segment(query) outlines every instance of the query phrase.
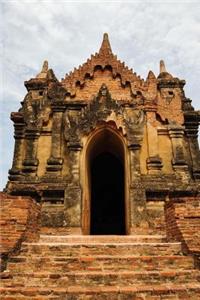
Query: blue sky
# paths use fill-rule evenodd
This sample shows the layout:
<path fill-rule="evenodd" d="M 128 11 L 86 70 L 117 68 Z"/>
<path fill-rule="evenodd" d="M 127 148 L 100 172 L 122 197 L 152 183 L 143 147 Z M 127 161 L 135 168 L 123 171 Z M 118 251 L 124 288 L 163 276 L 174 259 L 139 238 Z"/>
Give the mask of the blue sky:
<path fill-rule="evenodd" d="M 8 169 L 11 168 L 14 143 L 12 123 L 9 118 L 11 112 L 18 110 L 26 92 L 23 82 L 33 77 L 40 71 L 42 63 L 45 59 L 49 60 L 49 65 L 54 71 L 59 80 L 67 73 L 87 60 L 91 54 L 97 52 L 100 46 L 104 32 L 108 32 L 113 52 L 144 79 L 150 69 L 158 76 L 160 58 L 164 59 L 169 72 L 187 82 L 185 88 L 186 96 L 192 99 L 195 108 L 200 110 L 200 3 L 196 1 L 88 1 L 41 1 L 22 0 L 10 1 L 0 1 L 0 18 L 1 22 L 0 37 L 1 52 L 0 57 L 1 67 L 0 122 L 0 159 L 1 171 L 0 190 L 6 185 Z"/>

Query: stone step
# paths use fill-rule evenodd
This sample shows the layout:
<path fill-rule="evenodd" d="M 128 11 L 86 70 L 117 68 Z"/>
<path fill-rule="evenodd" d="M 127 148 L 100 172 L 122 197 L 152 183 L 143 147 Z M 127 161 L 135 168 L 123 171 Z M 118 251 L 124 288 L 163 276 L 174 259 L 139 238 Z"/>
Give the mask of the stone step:
<path fill-rule="evenodd" d="M 87 287 L 88 286 L 102 286 L 107 285 L 130 286 L 137 283 L 140 284 L 173 283 L 173 282 L 180 283 L 198 282 L 200 279 L 200 274 L 199 270 L 167 270 L 165 271 L 157 271 L 135 272 L 131 271 L 119 272 L 120 271 L 114 272 L 108 271 L 98 272 L 92 271 L 94 272 L 67 272 L 63 273 L 37 272 L 32 272 L 19 273 L 5 277 L 2 280 L 2 284 L 6 287 L 44 287 L 44 286 L 52 288 L 53 287 L 59 287 L 74 286 L 74 285 Z"/>
<path fill-rule="evenodd" d="M 168 256 L 164 255 L 160 256 L 132 256 L 124 256 L 99 255 L 97 256 L 59 257 L 53 257 L 45 256 L 47 257 L 36 256 L 27 258 L 21 256 L 11 257 L 7 266 L 7 269 L 15 273 L 23 272 L 27 270 L 30 270 L 35 272 L 41 270 L 47 270 L 53 272 L 61 272 L 82 270 L 93 271 L 95 270 L 100 271 L 110 270 L 115 271 L 119 270 L 123 271 L 127 270 L 128 271 L 141 271 L 145 270 L 148 271 L 153 270 L 176 269 L 194 269 L 194 261 L 193 257 L 188 256 L 172 255 Z"/>
<path fill-rule="evenodd" d="M 111 255 L 122 255 L 120 256 L 129 255 L 177 255 L 182 253 L 181 243 L 177 242 L 173 243 L 75 243 L 77 244 L 69 243 L 49 243 L 39 242 L 37 243 L 23 243 L 20 252 L 21 255 L 52 256 L 70 256 L 74 257 L 84 255 L 100 255 L 104 254 Z"/>
<path fill-rule="evenodd" d="M 173 299 L 196 300 L 200 299 L 199 297 L 200 293 L 200 283 L 172 284 L 163 284 L 139 285 L 137 284 L 129 286 L 122 287 L 116 286 L 99 286 L 93 287 L 69 286 L 65 288 L 44 288 L 32 287 L 20 288 L 22 287 L 14 288 L 0 288 L 1 300 L 16 299 L 14 300 L 25 299 L 35 299 L 39 300 L 48 299 L 52 299 L 56 300 L 58 299 L 89 300 L 109 300 L 107 299 L 118 300 L 143 299 L 148 300 L 171 300 Z"/>
<path fill-rule="evenodd" d="M 200 271 L 194 269 L 194 260 L 192 256 L 184 256 L 182 253 L 181 243 L 168 243 L 165 236 L 60 236 L 41 235 L 39 242 L 31 243 L 23 243 L 18 255 L 12 255 L 9 259 L 6 271 L 1 281 L 3 287 L 2 289 L 1 300 L 16 299 L 34 299 L 40 300 L 44 299 L 103 300 L 107 299 L 118 300 L 142 299 L 149 300 L 160 300 L 185 299 L 200 300 Z"/>
<path fill-rule="evenodd" d="M 73 243 L 71 244 L 80 243 L 93 243 L 97 244 L 104 243 L 135 243 L 140 242 L 155 243 L 166 242 L 166 236 L 160 235 L 81 235 L 83 236 L 77 235 L 46 235 L 42 234 L 41 233 L 39 242 L 56 243 Z"/>

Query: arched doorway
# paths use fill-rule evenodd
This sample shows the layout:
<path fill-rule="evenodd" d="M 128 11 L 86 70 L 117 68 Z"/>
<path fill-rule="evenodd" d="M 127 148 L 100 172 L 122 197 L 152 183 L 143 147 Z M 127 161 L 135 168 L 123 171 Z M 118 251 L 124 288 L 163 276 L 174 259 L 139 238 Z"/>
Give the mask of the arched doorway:
<path fill-rule="evenodd" d="M 122 235 L 128 233 L 128 222 L 127 217 L 128 213 L 127 188 L 128 183 L 126 169 L 125 148 L 123 138 L 116 130 L 108 126 L 101 126 L 100 128 L 96 129 L 90 137 L 86 146 L 85 158 L 85 173 L 83 173 L 83 191 L 82 226 L 84 234 L 103 235 L 110 235 L 115 234 Z"/>
<path fill-rule="evenodd" d="M 91 217 L 90 234 L 125 234 L 125 214 L 124 191 L 124 167 L 122 161 L 113 154 L 108 151 L 107 152 L 103 152 L 96 156 L 91 163 Z"/>

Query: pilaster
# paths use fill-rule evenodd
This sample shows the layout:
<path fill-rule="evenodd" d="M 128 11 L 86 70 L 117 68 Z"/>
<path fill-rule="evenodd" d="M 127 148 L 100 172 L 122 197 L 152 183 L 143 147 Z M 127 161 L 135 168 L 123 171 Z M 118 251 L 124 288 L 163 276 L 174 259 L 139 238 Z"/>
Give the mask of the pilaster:
<path fill-rule="evenodd" d="M 192 169 L 193 175 L 195 179 L 200 179 L 200 154 L 198 140 L 198 122 L 192 122 L 191 124 L 187 124 L 187 126 L 185 130 L 186 132 L 186 136 L 188 137 L 188 141 L 189 145 L 190 153 L 192 161 Z"/>
<path fill-rule="evenodd" d="M 79 143 L 70 143 L 68 144 L 70 163 L 70 169 L 71 177 L 67 187 L 65 191 L 65 199 L 64 203 L 65 207 L 65 211 L 64 212 L 67 225 L 70 229 L 70 234 L 80 234 L 82 233 L 81 214 L 81 202 L 82 192 L 80 184 L 80 152 L 83 146 Z"/>
<path fill-rule="evenodd" d="M 129 201 L 129 213 L 128 211 L 129 216 L 129 220 L 130 224 L 128 224 L 128 228 L 130 228 L 129 233 L 130 234 L 140 234 L 142 230 L 142 228 L 146 226 L 146 196 L 144 187 L 141 185 L 140 172 L 140 157 L 141 141 L 139 141 L 136 137 L 135 143 L 133 143 L 128 146 L 130 155 L 130 186 L 128 191 L 129 195 L 128 197 Z"/>
<path fill-rule="evenodd" d="M 129 190 L 130 196 L 130 201 L 131 199 L 130 206 L 130 234 L 139 234 L 143 233 L 144 234 L 147 232 L 148 228 L 147 218 L 146 213 L 147 215 L 146 208 L 146 196 L 145 189 L 140 180 L 135 180 L 135 182 L 131 184 L 130 191 Z"/>
<path fill-rule="evenodd" d="M 53 115 L 52 134 L 51 154 L 47 162 L 47 169 L 46 167 L 47 172 L 51 174 L 52 175 L 57 176 L 61 175 L 62 166 L 63 164 L 63 159 L 61 156 L 61 137 L 62 117 L 65 107 L 62 102 L 60 103 L 61 102 L 57 103 L 54 103 L 52 106 Z"/>
<path fill-rule="evenodd" d="M 20 180 L 22 176 L 21 174 L 22 168 L 23 152 L 24 132 L 25 124 L 23 118 L 23 116 L 19 113 L 12 113 L 11 115 L 11 119 L 14 123 L 14 133 L 15 143 L 13 161 L 12 167 L 9 171 L 9 180 L 14 181 Z"/>
<path fill-rule="evenodd" d="M 39 161 L 38 160 L 37 155 L 38 139 L 40 135 L 40 133 L 37 128 L 27 128 L 25 134 L 26 144 L 26 148 L 25 159 L 23 162 L 23 173 L 30 176 L 31 177 L 35 177 L 37 173 L 37 169 Z"/>
<path fill-rule="evenodd" d="M 184 128 L 183 126 L 173 126 L 173 125 L 168 127 L 169 133 L 169 135 L 171 139 L 173 155 L 172 163 L 174 171 L 186 171 L 188 170 L 188 166 L 185 159 L 183 148 L 183 144 Z"/>
<path fill-rule="evenodd" d="M 129 145 L 128 148 L 130 151 L 130 164 L 131 178 L 131 182 L 133 182 L 135 178 L 136 177 L 140 175 L 140 154 L 141 144 L 139 142 L 135 142 L 135 143 Z"/>
<path fill-rule="evenodd" d="M 147 125 L 147 136 L 148 152 L 147 165 L 148 173 L 151 174 L 159 174 L 162 168 L 163 164 L 162 165 L 162 160 L 159 155 L 158 144 L 158 136 L 156 122 L 155 111 L 153 110 L 151 111 L 146 111 Z"/>

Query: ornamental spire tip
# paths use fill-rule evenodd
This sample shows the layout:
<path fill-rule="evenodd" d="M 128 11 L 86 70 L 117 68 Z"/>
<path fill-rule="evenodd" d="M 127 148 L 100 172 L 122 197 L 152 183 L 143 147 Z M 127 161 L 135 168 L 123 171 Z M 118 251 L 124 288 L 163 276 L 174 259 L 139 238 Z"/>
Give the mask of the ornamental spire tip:
<path fill-rule="evenodd" d="M 108 33 L 104 33 L 103 38 L 103 39 L 99 52 L 101 54 L 112 54 L 112 51 L 111 46 L 109 40 Z"/>

